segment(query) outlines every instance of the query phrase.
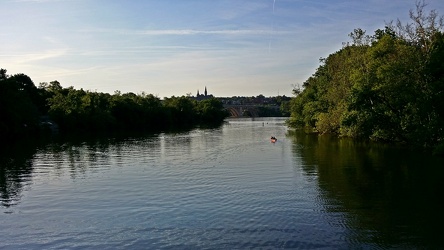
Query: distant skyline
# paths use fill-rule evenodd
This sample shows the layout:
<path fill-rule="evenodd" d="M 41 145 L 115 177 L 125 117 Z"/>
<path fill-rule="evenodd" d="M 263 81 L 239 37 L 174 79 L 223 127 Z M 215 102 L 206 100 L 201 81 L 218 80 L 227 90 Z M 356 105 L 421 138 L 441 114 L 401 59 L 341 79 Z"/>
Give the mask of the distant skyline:
<path fill-rule="evenodd" d="M 350 41 L 348 34 L 358 27 L 372 35 L 376 29 L 383 29 L 387 22 L 399 19 L 404 23 L 409 22 L 409 10 L 415 8 L 415 0 L 237 0 L 77 0 L 0 0 L 2 7 L 0 41 L 0 67 L 8 70 L 8 74 L 25 73 L 37 84 L 57 80 L 64 87 L 111 93 L 115 91 L 153 94 L 160 97 L 181 96 L 189 93 L 194 96 L 198 90 L 207 87 L 208 92 L 218 97 L 291 95 L 292 85 L 303 83 L 319 65 L 319 59 L 339 50 L 344 42 Z M 444 0 L 427 0 L 427 12 L 436 9 L 440 15 L 444 15 Z"/>

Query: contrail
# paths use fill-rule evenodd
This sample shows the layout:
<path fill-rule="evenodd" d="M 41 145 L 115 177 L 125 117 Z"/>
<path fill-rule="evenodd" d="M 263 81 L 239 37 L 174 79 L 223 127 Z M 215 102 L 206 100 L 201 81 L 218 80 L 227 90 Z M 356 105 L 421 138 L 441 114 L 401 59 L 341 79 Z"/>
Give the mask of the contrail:
<path fill-rule="evenodd" d="M 272 23 L 272 31 L 270 33 L 269 41 L 269 45 L 268 52 L 270 52 L 271 47 L 271 43 L 272 35 L 274 28 L 274 20 Z M 273 0 L 272 11 L 273 11 L 273 15 L 274 15 L 275 9 L 275 4 L 276 0 Z"/>

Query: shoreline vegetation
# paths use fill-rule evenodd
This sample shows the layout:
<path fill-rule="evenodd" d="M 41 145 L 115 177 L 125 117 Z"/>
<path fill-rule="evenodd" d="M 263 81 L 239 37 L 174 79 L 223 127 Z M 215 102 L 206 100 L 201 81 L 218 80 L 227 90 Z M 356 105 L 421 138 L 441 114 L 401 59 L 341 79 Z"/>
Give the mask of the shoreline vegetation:
<path fill-rule="evenodd" d="M 28 138 L 32 138 L 57 133 L 63 136 L 68 134 L 87 135 L 132 134 L 182 130 L 198 126 L 205 127 L 219 126 L 228 115 L 221 101 L 215 98 L 197 101 L 185 96 L 165 98 L 161 100 L 151 94 L 122 93 L 117 91 L 113 94 L 86 91 L 82 89 L 77 90 L 73 87 L 63 88 L 59 82 L 41 83 L 37 89 L 30 77 L 24 74 L 7 75 L 5 69 L 0 69 L 0 138 L 5 142 Z"/>
<path fill-rule="evenodd" d="M 172 132 L 188 130 L 196 127 L 211 128 L 220 126 L 230 114 L 224 105 L 252 105 L 257 107 L 257 115 L 263 117 L 276 117 L 289 116 L 289 109 L 290 97 L 280 96 L 267 98 L 262 95 L 250 97 L 217 98 L 212 95 L 199 100 L 191 95 L 161 99 L 151 94 L 143 93 L 139 94 L 129 93 L 122 94 L 119 90 L 112 94 L 88 91 L 82 89 L 78 90 L 73 87 L 64 88 L 58 81 L 42 82 L 37 88 L 31 78 L 23 73 L 8 76 L 6 69 L 0 69 L 0 136 L 2 143 L 26 139 L 44 139 L 55 134 L 60 138 L 71 138 L 78 137 L 82 138 L 116 136 L 118 137 L 149 134 L 161 132 Z M 252 114 L 241 114 L 247 116 Z"/>
<path fill-rule="evenodd" d="M 320 60 L 320 64 L 315 73 L 300 86 L 294 87 L 290 106 L 291 114 L 288 126 L 320 134 L 335 134 L 341 137 L 348 137 L 379 141 L 402 143 L 415 147 L 431 150 L 438 155 L 444 155 L 444 36 L 443 32 L 444 18 L 434 10 L 426 13 L 425 9 L 426 5 L 425 1 L 417 1 L 415 10 L 410 10 L 411 23 L 404 24 L 400 21 L 387 23 L 384 30 L 378 29 L 371 36 L 361 29 L 356 29 L 348 36 L 353 40 L 343 44 L 342 49 Z"/>

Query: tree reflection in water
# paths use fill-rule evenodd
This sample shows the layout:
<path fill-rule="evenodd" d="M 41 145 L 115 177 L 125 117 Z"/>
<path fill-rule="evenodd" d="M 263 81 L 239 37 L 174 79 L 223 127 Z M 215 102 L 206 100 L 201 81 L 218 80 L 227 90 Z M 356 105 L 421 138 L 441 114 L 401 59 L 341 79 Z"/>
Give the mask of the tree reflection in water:
<path fill-rule="evenodd" d="M 14 143 L 0 145 L 0 202 L 1 206 L 6 208 L 19 204 L 22 194 L 26 187 L 32 184 L 32 180 L 34 168 L 34 158 L 40 147 L 49 152 L 44 156 L 52 158 L 67 158 L 72 166 L 71 177 L 75 178 L 77 173 L 84 171 L 84 167 L 82 167 L 82 161 L 79 161 L 79 157 L 83 157 L 76 149 L 80 148 L 84 146 L 91 148 L 98 147 L 102 149 L 108 147 L 107 141 L 86 140 L 83 138 L 76 140 L 66 140 L 66 138 L 58 138 L 61 140 L 48 143 L 50 141 L 30 140 L 18 141 Z M 53 166 L 56 171 L 60 166 Z"/>
<path fill-rule="evenodd" d="M 4 207 L 9 207 L 15 205 L 19 202 L 22 192 L 30 182 L 32 175 L 33 166 L 32 165 L 32 158 L 36 151 L 36 146 L 34 143 L 24 142 L 18 142 L 18 143 L 3 145 L 0 146 L 0 204 Z"/>
<path fill-rule="evenodd" d="M 430 246 L 435 247 L 441 245 L 441 231 L 436 229 L 442 227 L 444 206 L 440 200 L 443 192 L 444 160 L 430 155 L 400 146 L 366 142 L 347 139 L 339 139 L 328 135 L 320 136 L 307 134 L 290 130 L 288 135 L 293 141 L 293 151 L 302 163 L 304 172 L 308 175 L 317 177 L 318 184 L 321 190 L 319 199 L 322 204 L 326 214 L 330 216 L 343 216 L 343 223 L 339 227 L 358 229 L 364 233 L 350 235 L 348 240 L 352 242 L 376 242 L 379 246 L 386 247 L 403 245 L 408 246 Z M 336 217 L 333 223 L 339 223 Z"/>

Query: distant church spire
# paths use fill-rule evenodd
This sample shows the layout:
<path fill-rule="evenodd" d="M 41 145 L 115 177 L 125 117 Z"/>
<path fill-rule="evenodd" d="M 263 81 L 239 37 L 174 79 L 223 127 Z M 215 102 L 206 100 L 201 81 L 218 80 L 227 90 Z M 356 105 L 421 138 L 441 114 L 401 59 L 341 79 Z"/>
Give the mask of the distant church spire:
<path fill-rule="evenodd" d="M 207 95 L 207 89 L 205 85 L 205 92 L 204 93 L 206 97 Z"/>
<path fill-rule="evenodd" d="M 199 95 L 199 90 L 197 90 L 197 98 Z"/>

